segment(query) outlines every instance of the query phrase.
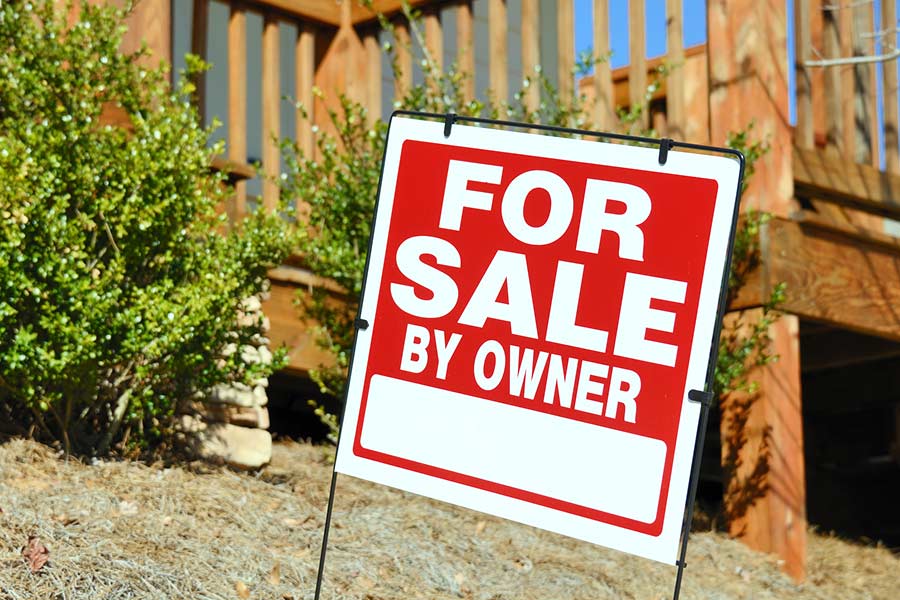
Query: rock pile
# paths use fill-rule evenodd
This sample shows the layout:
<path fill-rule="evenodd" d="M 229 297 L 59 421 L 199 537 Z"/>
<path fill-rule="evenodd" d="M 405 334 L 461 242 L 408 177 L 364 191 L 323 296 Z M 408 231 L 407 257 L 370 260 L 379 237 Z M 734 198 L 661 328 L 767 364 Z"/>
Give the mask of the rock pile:
<path fill-rule="evenodd" d="M 185 445 L 200 458 L 213 462 L 227 464 L 240 469 L 257 469 L 270 462 L 272 451 L 272 438 L 268 430 L 270 422 L 267 406 L 268 399 L 267 395 L 268 379 L 262 378 L 249 385 L 238 383 L 218 386 L 210 390 L 199 399 L 189 403 L 182 408 L 180 419 L 180 427 Z M 240 347 L 241 359 L 247 364 L 270 363 L 272 359 L 268 338 L 258 335 L 252 344 Z M 269 331 L 269 320 L 261 313 L 261 301 L 257 296 L 245 300 L 239 319 L 241 325 L 262 320 L 264 334 Z"/>

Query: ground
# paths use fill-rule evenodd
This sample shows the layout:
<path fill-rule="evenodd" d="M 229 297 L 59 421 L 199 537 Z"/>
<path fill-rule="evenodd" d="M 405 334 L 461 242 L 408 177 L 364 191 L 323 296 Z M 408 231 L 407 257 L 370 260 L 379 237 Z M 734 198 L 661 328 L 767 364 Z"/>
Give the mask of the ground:
<path fill-rule="evenodd" d="M 313 597 L 331 465 L 329 448 L 293 442 L 277 443 L 272 465 L 253 475 L 204 465 L 169 466 L 120 461 L 67 461 L 49 448 L 21 439 L 0 444 L 0 600 L 156 598 L 301 600 Z M 482 600 L 613 599 L 666 599 L 672 596 L 674 568 L 344 476 L 339 481 L 322 599 L 470 598 Z M 774 558 L 751 551 L 720 533 L 707 532 L 691 535 L 683 599 L 896 599 L 900 581 L 900 559 L 883 548 L 861 545 L 810 532 L 808 582 L 797 586 L 779 571 Z M 34 573 L 21 552 L 32 536 L 50 559 Z"/>

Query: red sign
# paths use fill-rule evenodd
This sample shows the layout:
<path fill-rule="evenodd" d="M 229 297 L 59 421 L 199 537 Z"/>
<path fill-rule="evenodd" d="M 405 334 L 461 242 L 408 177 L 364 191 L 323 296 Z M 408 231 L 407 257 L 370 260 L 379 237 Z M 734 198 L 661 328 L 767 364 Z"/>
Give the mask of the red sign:
<path fill-rule="evenodd" d="M 671 153 L 666 167 L 658 166 L 654 150 L 458 126 L 446 140 L 438 123 L 395 118 L 391 130 L 362 313 L 372 326 L 359 334 L 337 470 L 669 562 L 673 562 L 681 511 L 684 501 L 698 411 L 686 399 L 688 390 L 703 387 L 736 187 L 737 162 L 727 158 Z"/>

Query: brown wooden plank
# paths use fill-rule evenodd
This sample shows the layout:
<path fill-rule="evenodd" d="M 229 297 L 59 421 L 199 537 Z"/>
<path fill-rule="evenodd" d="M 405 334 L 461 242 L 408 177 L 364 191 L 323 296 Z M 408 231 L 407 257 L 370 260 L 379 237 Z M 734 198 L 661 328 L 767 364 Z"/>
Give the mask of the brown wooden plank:
<path fill-rule="evenodd" d="M 341 4 L 332 0 L 241 0 L 245 5 L 267 12 L 272 12 L 266 9 L 274 9 L 285 14 L 305 21 L 309 20 L 328 25 L 337 26 L 341 24 Z"/>
<path fill-rule="evenodd" d="M 263 205 L 268 210 L 274 210 L 277 206 L 279 191 L 276 181 L 280 168 L 280 154 L 277 140 L 280 139 L 280 81 L 279 26 L 277 19 L 267 16 L 264 21 L 262 45 L 262 165 L 264 174 L 263 187 Z"/>
<path fill-rule="evenodd" d="M 887 172 L 900 173 L 900 151 L 898 147 L 898 107 L 900 103 L 898 99 L 898 74 L 896 61 L 889 61 L 883 65 L 884 72 L 883 87 L 884 125 L 885 163 Z M 896 31 L 889 26 L 897 22 L 896 5 L 894 1 L 882 0 L 882 28 L 888 32 L 882 41 L 886 48 L 896 47 L 898 37 Z"/>
<path fill-rule="evenodd" d="M 247 148 L 247 119 L 246 14 L 243 8 L 232 5 L 228 25 L 228 136 L 227 142 L 229 159 L 244 164 L 248 159 Z M 246 212 L 246 185 L 242 180 L 235 183 L 235 194 L 232 218 L 242 219 Z"/>
<path fill-rule="evenodd" d="M 795 143 L 804 148 L 812 148 L 814 144 L 814 131 L 812 101 L 812 86 L 810 69 L 803 64 L 810 59 L 812 47 L 811 21 L 809 0 L 795 0 L 795 54 L 796 100 L 797 122 L 795 132 Z"/>
<path fill-rule="evenodd" d="M 213 170 L 220 171 L 228 171 L 228 179 L 230 183 L 235 184 L 247 179 L 251 179 L 256 176 L 256 170 L 249 164 L 244 161 L 235 160 L 218 155 L 212 157 L 210 165 Z"/>
<path fill-rule="evenodd" d="M 574 52 L 574 0 L 557 0 L 557 52 L 558 90 L 561 101 L 565 103 L 571 98 L 574 88 Z"/>
<path fill-rule="evenodd" d="M 366 103 L 370 125 L 375 123 L 381 116 L 382 108 L 382 61 L 381 48 L 378 37 L 377 32 L 370 32 L 364 36 L 363 43 L 365 50 L 367 68 L 366 69 L 367 95 Z"/>
<path fill-rule="evenodd" d="M 879 216 L 900 219 L 900 177 L 889 173 L 882 172 L 868 165 L 858 164 L 832 157 L 826 152 L 818 150 L 807 150 L 795 147 L 793 151 L 793 169 L 795 193 L 798 197 L 819 198 L 843 206 Z"/>
<path fill-rule="evenodd" d="M 751 547 L 775 553 L 784 561 L 782 568 L 798 582 L 805 578 L 806 564 L 806 499 L 800 373 L 799 319 L 792 315 L 785 315 L 768 329 L 769 351 L 779 356 L 779 360 L 751 370 L 751 379 L 759 386 L 753 395 L 735 393 L 723 398 L 720 403 L 722 413 L 720 430 L 723 468 L 726 484 L 724 509 L 731 534 Z M 747 323 L 761 318 L 761 309 L 754 309 L 743 316 Z M 729 315 L 732 322 L 736 315 Z"/>
<path fill-rule="evenodd" d="M 682 0 L 667 0 L 666 8 L 667 20 L 667 50 L 668 60 L 675 67 L 667 78 L 666 113 L 667 136 L 679 140 L 684 139 L 685 135 L 686 106 L 685 91 L 686 68 L 683 41 L 683 13 Z"/>
<path fill-rule="evenodd" d="M 491 93 L 498 105 L 506 104 L 509 98 L 508 83 L 508 20 L 506 0 L 489 0 L 488 18 L 490 53 L 489 65 Z"/>
<path fill-rule="evenodd" d="M 594 0 L 593 4 L 594 26 L 594 51 L 596 56 L 603 57 L 602 61 L 595 64 L 593 79 L 594 99 L 594 117 L 595 125 L 601 130 L 611 131 L 619 128 L 619 122 L 616 115 L 616 103 L 613 88 L 613 77 L 609 57 L 610 49 L 609 18 L 609 0 Z"/>
<path fill-rule="evenodd" d="M 465 75 L 462 85 L 462 94 L 464 99 L 468 101 L 474 98 L 475 90 L 475 70 L 473 25 L 474 21 L 471 0 L 467 0 L 458 4 L 456 13 L 457 17 L 457 61 L 459 71 Z"/>
<path fill-rule="evenodd" d="M 855 92 L 854 88 L 855 80 L 854 67 L 837 67 L 841 72 L 841 112 L 843 140 L 842 147 L 845 158 L 854 156 L 856 141 L 856 129 L 854 121 L 855 115 Z M 853 31 L 853 10 L 843 9 L 837 9 L 838 17 L 837 21 L 840 34 L 840 50 L 838 56 L 846 57 L 851 56 L 854 50 L 852 37 Z"/>
<path fill-rule="evenodd" d="M 424 14 L 425 47 L 430 58 L 438 70 L 443 70 L 443 33 L 439 10 L 431 10 Z"/>
<path fill-rule="evenodd" d="M 314 143 L 312 125 L 315 121 L 313 92 L 315 71 L 315 31 L 309 24 L 299 24 L 295 44 L 295 72 L 296 97 L 306 112 L 306 116 L 298 115 L 296 121 L 296 140 L 300 149 L 306 157 L 311 157 L 314 149 Z"/>
<path fill-rule="evenodd" d="M 777 282 L 786 283 L 787 299 L 783 307 L 785 311 L 837 327 L 894 340 L 900 341 L 900 252 L 897 248 L 865 238 L 809 223 L 798 223 L 776 217 L 764 227 L 764 285 L 770 286 Z"/>
<path fill-rule="evenodd" d="M 643 0 L 629 0 L 629 100 L 631 105 L 645 105 L 645 98 L 647 90 L 647 78 L 645 44 L 645 6 Z M 649 123 L 646 107 L 639 122 L 642 129 L 648 128 Z"/>
<path fill-rule="evenodd" d="M 208 26 L 208 20 L 209 0 L 193 0 L 191 43 L 191 53 L 203 59 L 207 58 Z M 192 79 L 195 89 L 193 97 L 201 123 L 205 124 L 206 75 L 204 71 L 193 75 Z"/>
<path fill-rule="evenodd" d="M 521 30 L 522 42 L 521 46 L 522 58 L 521 56 L 523 75 L 531 81 L 524 94 L 523 103 L 528 111 L 536 110 L 540 101 L 540 85 L 536 78 L 537 73 L 535 69 L 541 64 L 539 34 L 539 0 L 522 0 L 521 11 Z"/>
<path fill-rule="evenodd" d="M 394 25 L 396 61 L 399 72 L 395 74 L 395 100 L 399 100 L 405 97 L 412 87 L 412 81 L 413 61 L 411 49 L 411 39 L 408 24 L 404 18 L 400 18 Z"/>

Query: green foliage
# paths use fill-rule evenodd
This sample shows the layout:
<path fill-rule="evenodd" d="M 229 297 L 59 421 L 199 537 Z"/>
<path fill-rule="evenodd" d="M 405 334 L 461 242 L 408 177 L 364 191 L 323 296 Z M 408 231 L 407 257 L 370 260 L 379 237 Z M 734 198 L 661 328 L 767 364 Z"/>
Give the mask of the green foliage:
<path fill-rule="evenodd" d="M 310 207 L 307 230 L 300 244 L 308 265 L 315 273 L 338 283 L 344 293 L 336 295 L 320 285 L 301 292 L 299 303 L 303 316 L 316 325 L 318 341 L 335 359 L 335 364 L 311 373 L 322 392 L 339 398 L 345 382 L 369 236 L 369 225 L 373 214 L 387 127 L 381 120 L 372 121 L 363 107 L 341 96 L 340 109 L 329 114 L 335 134 L 317 133 L 318 157 L 304 157 L 297 147 L 286 143 L 287 171 L 282 194 L 303 199 Z M 489 96 L 484 100 L 465 98 L 465 81 L 472 75 L 458 71 L 455 64 L 443 71 L 429 54 L 416 22 L 419 14 L 406 6 L 404 10 L 411 24 L 411 33 L 423 52 L 423 83 L 413 86 L 404 97 L 396 102 L 394 108 L 492 118 L 591 130 L 593 126 L 585 98 L 574 91 L 571 97 L 563 97 L 537 66 L 533 75 L 525 78 L 512 103 L 498 102 Z M 745 338 L 742 331 L 728 331 L 723 337 L 718 380 L 724 381 L 720 389 L 731 389 L 746 372 L 737 366 L 741 359 L 753 354 L 761 360 L 773 360 L 764 353 L 765 331 L 777 314 L 769 310 L 765 319 L 753 325 L 753 333 Z M 673 67 L 666 65 L 660 66 L 641 103 L 619 111 L 619 132 L 655 137 L 656 131 L 643 129 L 641 124 L 654 92 Z M 736 263 L 750 269 L 758 257 L 758 228 L 768 216 L 756 214 L 743 221 L 737 239 Z M 753 171 L 753 164 L 769 149 L 765 143 L 751 143 L 748 131 L 730 135 L 729 144 L 745 153 L 747 162 L 743 187 Z M 575 69 L 583 73 L 609 56 L 581 55 Z M 540 87 L 539 104 L 531 108 L 525 103 L 526 90 L 534 84 Z M 399 73 L 395 47 L 389 43 L 383 48 L 392 59 L 395 81 Z M 770 309 L 782 300 L 783 288 L 774 291 Z M 392 34 L 394 25 L 382 16 L 381 26 Z M 740 286 L 744 279 L 732 276 L 731 285 Z M 334 418 L 328 422 L 334 434 Z"/>
<path fill-rule="evenodd" d="M 281 261 L 291 249 L 293 233 L 280 218 L 260 212 L 229 228 L 216 209 L 227 197 L 223 175 L 210 172 L 211 155 L 222 148 L 207 148 L 208 136 L 186 99 L 191 90 L 187 83 L 172 91 L 166 70 L 141 67 L 143 53 L 120 55 L 123 13 L 110 7 L 81 4 L 79 22 L 67 28 L 64 10 L 55 15 L 52 0 L 0 4 L 0 333 L 0 419 L 47 441 L 60 440 L 68 452 L 104 453 L 115 447 L 146 447 L 164 439 L 176 403 L 222 382 L 250 381 L 279 366 L 245 365 L 233 349 L 261 334 L 261 322 L 240 325 L 237 319 L 242 300 L 263 290 L 267 268 Z M 131 127 L 104 125 L 104 113 L 116 109 L 129 117 Z"/>

